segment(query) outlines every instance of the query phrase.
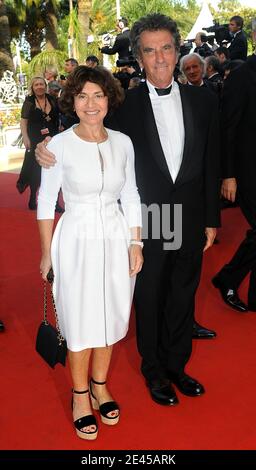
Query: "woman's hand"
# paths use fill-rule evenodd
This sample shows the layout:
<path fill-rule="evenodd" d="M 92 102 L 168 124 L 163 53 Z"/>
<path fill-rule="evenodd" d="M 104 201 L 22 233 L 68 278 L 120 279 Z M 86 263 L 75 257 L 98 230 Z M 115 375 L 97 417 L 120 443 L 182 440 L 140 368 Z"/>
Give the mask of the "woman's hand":
<path fill-rule="evenodd" d="M 42 256 L 40 264 L 40 273 L 42 277 L 42 279 L 46 281 L 47 279 L 47 275 L 52 265 L 51 261 L 51 257 L 49 256 Z"/>
<path fill-rule="evenodd" d="M 130 268 L 129 273 L 130 277 L 134 276 L 135 275 L 139 272 L 140 272 L 142 268 L 143 262 L 142 248 L 138 245 L 130 245 L 129 252 L 129 260 Z"/>
<path fill-rule="evenodd" d="M 24 145 L 26 149 L 26 150 L 30 150 L 31 146 L 30 139 L 28 137 L 24 137 L 23 140 Z"/>
<path fill-rule="evenodd" d="M 205 230 L 206 238 L 206 242 L 203 250 L 204 252 L 213 245 L 215 239 L 217 234 L 217 232 L 216 228 L 211 228 L 207 227 Z"/>
<path fill-rule="evenodd" d="M 226 199 L 232 202 L 235 202 L 235 200 L 237 188 L 236 178 L 227 178 L 223 180 L 221 188 L 221 195 Z"/>

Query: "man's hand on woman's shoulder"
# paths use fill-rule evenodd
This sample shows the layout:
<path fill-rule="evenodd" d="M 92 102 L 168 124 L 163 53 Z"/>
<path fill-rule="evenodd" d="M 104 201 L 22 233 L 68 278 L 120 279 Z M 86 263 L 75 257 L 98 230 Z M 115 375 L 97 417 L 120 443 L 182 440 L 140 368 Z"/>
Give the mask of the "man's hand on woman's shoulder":
<path fill-rule="evenodd" d="M 42 143 L 37 144 L 35 151 L 35 157 L 39 165 L 46 169 L 51 167 L 55 165 L 56 161 L 55 155 L 49 151 L 46 147 L 46 145 L 50 142 L 51 138 L 52 137 L 46 137 Z"/>

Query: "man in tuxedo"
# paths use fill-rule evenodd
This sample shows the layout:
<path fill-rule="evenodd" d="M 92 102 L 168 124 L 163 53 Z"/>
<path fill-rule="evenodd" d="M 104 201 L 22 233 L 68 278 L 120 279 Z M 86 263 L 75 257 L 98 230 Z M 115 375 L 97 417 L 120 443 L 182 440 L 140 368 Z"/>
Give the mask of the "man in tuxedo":
<path fill-rule="evenodd" d="M 178 58 L 180 36 L 175 22 L 162 14 L 151 14 L 138 20 L 132 27 L 130 36 L 134 53 L 145 73 L 147 78 L 140 86 L 128 91 L 124 102 L 116 112 L 106 120 L 106 125 L 129 135 L 133 142 L 135 153 L 135 164 L 137 184 L 143 205 L 143 227 L 148 226 L 148 236 L 144 236 L 144 267 L 137 279 L 134 298 L 136 314 L 138 350 L 142 358 L 141 369 L 153 400 L 162 405 L 174 405 L 179 403 L 173 383 L 182 394 L 195 397 L 204 393 L 204 386 L 184 372 L 185 366 L 191 354 L 193 318 L 195 295 L 200 279 L 203 252 L 213 244 L 219 222 L 218 106 L 216 97 L 203 88 L 179 86 L 173 79 L 173 74 Z M 37 161 L 47 167 L 55 162 L 42 144 L 37 150 Z M 174 232 L 174 239 L 167 235 L 164 227 Z M 148 214 L 151 210 L 153 223 L 150 227 Z M 154 208 L 157 213 L 157 223 L 154 218 Z M 175 219 L 175 210 L 179 215 Z"/>
<path fill-rule="evenodd" d="M 231 60 L 241 60 L 245 61 L 247 57 L 247 39 L 242 29 L 243 27 L 243 18 L 239 16 L 234 16 L 230 19 L 229 26 L 229 31 L 232 38 L 229 48 L 228 48 Z"/>
<path fill-rule="evenodd" d="M 209 79 L 205 73 L 208 68 L 208 61 L 219 61 L 216 57 L 212 55 L 204 59 L 197 53 L 192 53 L 182 57 L 180 61 L 180 69 L 183 73 L 187 79 L 187 86 L 203 87 L 208 89 L 209 93 L 215 93 L 218 98 L 220 104 L 221 97 L 222 85 L 222 81 L 220 76 L 217 72 L 218 75 L 212 74 L 212 79 Z M 210 69 L 213 69 L 212 65 Z M 217 240 L 214 241 L 217 242 Z"/>
<path fill-rule="evenodd" d="M 223 299 L 230 307 L 242 313 L 248 310 L 256 312 L 256 186 L 255 182 L 256 168 L 255 142 L 256 128 L 255 113 L 256 109 L 256 51 L 248 58 L 246 62 L 231 73 L 225 83 L 223 95 L 221 125 L 222 137 L 222 154 L 223 172 L 222 195 L 230 201 L 234 201 L 237 193 L 239 205 L 250 227 L 245 237 L 232 258 L 213 279 L 213 284 L 219 289 Z M 242 302 L 239 297 L 237 291 L 241 283 L 249 272 L 250 276 L 247 303 Z"/>

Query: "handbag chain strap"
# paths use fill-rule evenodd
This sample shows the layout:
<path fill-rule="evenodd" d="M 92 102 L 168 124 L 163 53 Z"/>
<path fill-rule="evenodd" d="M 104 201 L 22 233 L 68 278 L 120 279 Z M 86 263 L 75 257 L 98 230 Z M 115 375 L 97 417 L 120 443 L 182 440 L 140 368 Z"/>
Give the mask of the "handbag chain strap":
<path fill-rule="evenodd" d="M 57 312 L 56 309 L 55 302 L 52 290 L 52 286 L 51 288 L 51 294 L 52 302 L 54 310 L 55 319 L 56 327 L 58 334 L 58 338 L 60 346 L 65 340 L 61 333 L 59 325 Z M 44 281 L 44 320 L 45 325 L 48 325 L 49 323 L 47 317 L 47 281 Z"/>

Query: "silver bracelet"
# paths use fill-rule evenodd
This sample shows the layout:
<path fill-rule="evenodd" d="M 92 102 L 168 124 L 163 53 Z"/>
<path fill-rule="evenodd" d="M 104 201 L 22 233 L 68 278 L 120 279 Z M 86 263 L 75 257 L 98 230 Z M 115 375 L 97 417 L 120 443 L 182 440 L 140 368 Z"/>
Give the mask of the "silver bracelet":
<path fill-rule="evenodd" d="M 142 241 L 134 240 L 130 240 L 130 245 L 137 245 L 141 247 L 142 249 L 144 245 L 144 243 Z"/>

